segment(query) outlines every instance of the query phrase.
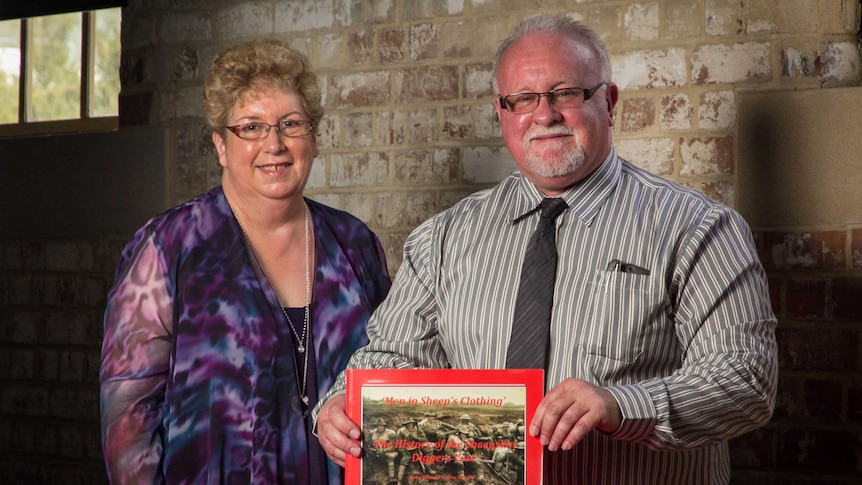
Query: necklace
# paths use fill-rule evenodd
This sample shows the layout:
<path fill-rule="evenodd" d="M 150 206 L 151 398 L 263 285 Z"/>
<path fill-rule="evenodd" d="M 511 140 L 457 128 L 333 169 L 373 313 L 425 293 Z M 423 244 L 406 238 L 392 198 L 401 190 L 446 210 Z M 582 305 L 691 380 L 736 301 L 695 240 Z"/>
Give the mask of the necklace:
<path fill-rule="evenodd" d="M 296 337 L 298 342 L 297 351 L 301 354 L 305 354 L 308 335 L 309 314 L 310 308 L 310 249 L 309 226 L 309 209 L 305 204 L 305 251 L 306 303 L 304 307 L 304 317 L 301 336 L 296 329 L 285 308 L 282 305 L 281 309 L 291 329 Z"/>
<path fill-rule="evenodd" d="M 304 308 L 304 317 L 301 335 L 296 329 L 285 308 L 278 304 L 298 343 L 296 351 L 305 356 L 302 368 L 302 379 L 299 378 L 299 365 L 294 355 L 295 367 L 295 374 L 302 402 L 304 406 L 303 415 L 307 415 L 307 407 L 309 400 L 307 393 L 307 377 L 309 356 L 307 350 L 309 331 L 309 320 L 311 296 L 310 239 L 309 231 L 310 221 L 310 211 L 306 203 L 304 204 L 305 222 L 305 263 L 306 297 Z M 244 228 L 231 208 L 231 212 L 239 225 L 246 243 L 253 256 L 256 265 L 261 274 L 265 275 Z"/>

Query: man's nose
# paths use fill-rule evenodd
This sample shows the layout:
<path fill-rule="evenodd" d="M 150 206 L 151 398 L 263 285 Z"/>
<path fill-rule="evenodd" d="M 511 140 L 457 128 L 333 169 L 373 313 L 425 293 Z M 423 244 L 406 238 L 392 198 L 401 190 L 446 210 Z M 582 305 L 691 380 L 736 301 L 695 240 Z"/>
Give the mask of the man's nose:
<path fill-rule="evenodd" d="M 534 121 L 539 124 L 550 124 L 562 120 L 562 114 L 556 107 L 552 101 L 550 94 L 539 96 L 538 104 L 532 114 Z"/>

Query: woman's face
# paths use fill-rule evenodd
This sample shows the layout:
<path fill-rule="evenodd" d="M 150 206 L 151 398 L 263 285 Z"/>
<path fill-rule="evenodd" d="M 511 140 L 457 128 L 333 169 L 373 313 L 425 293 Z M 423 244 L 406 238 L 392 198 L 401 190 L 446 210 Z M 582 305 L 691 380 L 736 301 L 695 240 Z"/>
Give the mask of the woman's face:
<path fill-rule="evenodd" d="M 242 139 L 228 129 L 223 137 L 215 131 L 212 137 L 217 150 L 219 163 L 223 167 L 222 184 L 226 190 L 243 199 L 252 199 L 258 197 L 274 200 L 301 197 L 312 167 L 313 160 L 319 153 L 313 133 L 288 137 L 279 134 L 277 126 L 273 126 L 264 138 L 253 140 Z M 300 96 L 291 90 L 267 87 L 250 92 L 237 101 L 228 120 L 228 126 L 242 125 L 250 123 L 264 123 L 276 125 L 285 120 L 303 121 L 308 119 Z"/>

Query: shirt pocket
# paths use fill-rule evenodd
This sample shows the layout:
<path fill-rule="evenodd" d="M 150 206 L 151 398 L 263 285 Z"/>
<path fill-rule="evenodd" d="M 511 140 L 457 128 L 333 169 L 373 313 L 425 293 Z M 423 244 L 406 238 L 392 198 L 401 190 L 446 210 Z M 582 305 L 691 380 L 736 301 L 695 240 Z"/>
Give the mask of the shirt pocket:
<path fill-rule="evenodd" d="M 597 377 L 610 377 L 637 361 L 644 352 L 644 346 L 646 327 L 652 319 L 650 315 L 652 311 L 657 311 L 651 303 L 650 281 L 652 276 L 611 270 L 596 270 L 589 284 L 587 315 L 580 337 L 580 346 L 593 362 L 591 366 Z"/>

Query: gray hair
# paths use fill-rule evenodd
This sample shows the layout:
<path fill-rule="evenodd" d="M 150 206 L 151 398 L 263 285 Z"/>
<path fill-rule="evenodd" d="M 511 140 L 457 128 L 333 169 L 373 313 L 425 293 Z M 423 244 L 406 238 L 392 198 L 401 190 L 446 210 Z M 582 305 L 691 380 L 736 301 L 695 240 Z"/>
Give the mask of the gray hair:
<path fill-rule="evenodd" d="M 611 75 L 611 69 L 610 62 L 605 45 L 597 33 L 582 23 L 564 14 L 540 14 L 525 19 L 516 26 L 511 33 L 500 45 L 495 56 L 491 80 L 492 86 L 495 92 L 499 92 L 497 76 L 500 63 L 505 54 L 514 42 L 526 36 L 539 33 L 552 34 L 560 34 L 583 44 L 592 49 L 600 63 L 601 81 L 610 81 Z"/>

